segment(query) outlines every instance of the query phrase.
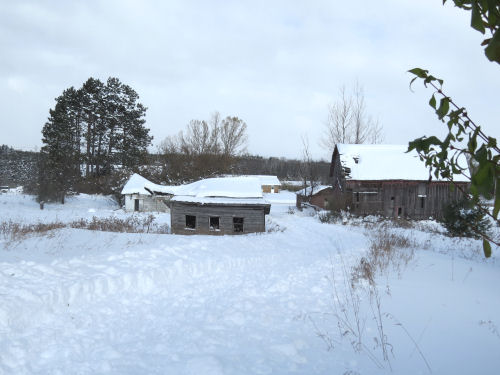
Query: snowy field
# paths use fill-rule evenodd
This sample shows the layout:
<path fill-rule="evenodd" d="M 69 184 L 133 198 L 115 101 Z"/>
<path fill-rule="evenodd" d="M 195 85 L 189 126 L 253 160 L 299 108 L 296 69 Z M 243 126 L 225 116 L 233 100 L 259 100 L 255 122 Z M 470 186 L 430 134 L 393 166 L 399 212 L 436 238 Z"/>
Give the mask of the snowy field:
<path fill-rule="evenodd" d="M 341 224 L 323 224 L 312 211 L 297 212 L 292 209 L 295 199 L 293 193 L 284 192 L 265 196 L 273 204 L 267 220 L 268 233 L 218 237 L 162 234 L 102 232 L 68 227 L 13 239 L 0 233 L 0 374 L 269 374 L 498 374 L 500 366 L 500 272 L 497 247 L 493 249 L 493 258 L 484 260 L 480 241 L 444 237 L 435 223 L 425 223 L 419 228 L 390 228 L 389 232 L 406 238 L 412 247 L 402 250 L 401 255 L 414 251 L 414 257 L 377 275 L 375 287 L 362 280 L 356 289 L 350 288 L 351 267 L 358 265 L 376 236 L 388 232 L 379 224 L 367 225 L 358 221 Z M 66 205 L 48 204 L 41 211 L 33 197 L 12 192 L 0 195 L 0 222 L 33 223 L 70 222 L 81 219 L 128 217 L 109 197 L 83 195 L 68 199 Z M 169 224 L 169 214 L 157 214 L 155 221 Z"/>

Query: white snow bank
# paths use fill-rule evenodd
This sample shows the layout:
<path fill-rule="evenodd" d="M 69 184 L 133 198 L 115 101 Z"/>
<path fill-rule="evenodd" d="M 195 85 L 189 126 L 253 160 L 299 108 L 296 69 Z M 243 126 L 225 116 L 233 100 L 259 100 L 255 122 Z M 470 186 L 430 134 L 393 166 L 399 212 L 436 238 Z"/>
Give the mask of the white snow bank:
<path fill-rule="evenodd" d="M 431 232 L 398 228 L 395 232 L 409 237 L 416 242 L 417 259 L 407 267 L 378 279 L 384 333 L 391 346 L 390 357 L 392 369 L 381 358 L 380 347 L 375 340 L 379 328 L 373 319 L 369 294 L 359 302 L 365 349 L 356 352 L 349 338 L 343 338 L 332 309 L 334 294 L 331 283 L 336 282 L 340 296 L 348 295 L 342 286 L 351 283 L 342 273 L 358 263 L 369 247 L 372 232 L 361 225 L 342 225 L 324 224 L 306 212 L 292 214 L 285 209 L 287 201 L 294 193 L 264 195 L 284 203 L 274 205 L 269 217 L 277 231 L 271 233 L 219 237 L 95 232 L 77 229 L 64 229 L 10 243 L 0 241 L 0 373 L 11 374 L 306 374 L 429 374 L 421 356 L 422 352 L 435 374 L 495 374 L 500 366 L 500 357 L 491 354 L 500 351 L 500 314 L 498 249 L 494 249 L 492 260 L 476 256 L 468 250 L 481 251 L 481 241 L 469 239 L 454 239 Z M 20 196 L 13 200 L 0 200 L 0 210 L 5 220 L 15 219 L 19 210 L 28 217 L 49 213 L 48 220 L 56 211 L 60 218 L 71 219 L 77 212 L 72 207 L 94 207 L 97 215 L 108 215 L 111 207 L 103 197 L 76 196 L 68 205 L 49 205 L 49 210 L 40 211 L 33 199 Z M 380 368 L 368 357 L 367 350 L 384 365 Z M 332 348 L 325 340 L 334 339 Z M 168 213 L 156 217 L 169 218 Z"/>
<path fill-rule="evenodd" d="M 113 216 L 121 214 L 120 208 L 116 200 L 112 196 L 80 194 L 66 197 L 65 204 L 57 203 L 45 203 L 42 211 L 40 205 L 36 200 L 36 196 L 22 194 L 10 193 L 0 194 L 0 221 L 6 221 L 11 220 L 15 222 L 27 224 L 41 222 L 55 222 L 57 221 L 68 222 L 82 218 L 85 219 L 90 219 L 94 216 L 100 217 L 107 216 Z"/>

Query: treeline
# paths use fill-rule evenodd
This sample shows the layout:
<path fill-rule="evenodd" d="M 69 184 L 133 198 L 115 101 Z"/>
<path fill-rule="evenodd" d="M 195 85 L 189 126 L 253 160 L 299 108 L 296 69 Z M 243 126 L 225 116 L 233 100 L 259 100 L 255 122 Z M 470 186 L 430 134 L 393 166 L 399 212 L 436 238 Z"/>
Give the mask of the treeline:
<path fill-rule="evenodd" d="M 36 193 L 34 185 L 38 171 L 38 164 L 39 152 L 16 150 L 6 145 L 0 145 L 0 186 L 6 186 L 11 187 L 24 186 L 26 192 L 31 193 Z"/>
<path fill-rule="evenodd" d="M 131 173 L 136 172 L 141 174 L 155 182 L 166 184 L 179 184 L 196 180 L 202 178 L 220 175 L 208 169 L 197 175 L 194 169 L 174 169 L 182 155 L 164 155 L 157 153 L 147 153 L 138 166 L 113 168 L 112 173 L 86 180 L 74 187 L 74 192 L 119 194 L 124 183 Z M 13 187 L 24 186 L 26 192 L 37 194 L 37 181 L 40 153 L 36 152 L 16 150 L 3 144 L 0 148 L 0 185 Z M 303 180 L 304 164 L 302 160 L 272 157 L 267 158 L 261 156 L 245 154 L 235 157 L 229 168 L 223 173 L 242 174 L 253 174 L 276 175 L 282 180 Z M 315 161 L 321 182 L 327 183 L 330 164 L 324 161 Z M 199 161 L 201 165 L 207 161 Z"/>
<path fill-rule="evenodd" d="M 230 158 L 230 162 L 222 156 L 215 155 L 188 157 L 186 154 L 161 154 L 149 155 L 148 167 L 143 169 L 141 173 L 146 177 L 154 181 L 173 185 L 190 182 L 199 179 L 219 176 L 224 174 L 245 175 L 276 175 L 280 180 L 303 181 L 308 178 L 308 168 L 302 160 L 272 157 L 267 158 L 260 156 L 244 154 Z M 327 183 L 330 169 L 330 163 L 325 161 L 313 161 L 314 167 L 317 172 L 318 183 Z"/>
<path fill-rule="evenodd" d="M 252 174 L 275 175 L 281 180 L 299 181 L 303 181 L 307 173 L 307 167 L 303 160 L 272 157 L 268 158 L 257 156 L 246 155 L 240 158 L 239 159 L 235 166 L 235 172 L 238 174 Z M 325 161 L 312 161 L 317 172 L 318 182 L 326 184 L 329 178 L 330 163 Z"/>

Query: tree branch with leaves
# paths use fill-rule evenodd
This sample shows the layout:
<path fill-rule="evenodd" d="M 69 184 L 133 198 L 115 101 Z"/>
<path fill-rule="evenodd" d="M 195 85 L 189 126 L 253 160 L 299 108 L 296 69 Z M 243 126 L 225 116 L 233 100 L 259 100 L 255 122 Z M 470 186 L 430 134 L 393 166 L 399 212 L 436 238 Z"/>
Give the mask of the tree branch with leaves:
<path fill-rule="evenodd" d="M 470 195 L 474 206 L 488 215 L 499 225 L 498 215 L 500 210 L 500 152 L 496 138 L 487 135 L 476 122 L 472 120 L 465 108 L 460 106 L 448 95 L 443 90 L 443 80 L 435 77 L 427 70 L 419 68 L 415 68 L 408 71 L 415 76 L 410 83 L 410 88 L 415 80 L 421 79 L 425 87 L 431 86 L 435 91 L 429 101 L 429 105 L 434 109 L 439 120 L 447 124 L 449 134 L 442 140 L 435 136 L 418 138 L 409 143 L 408 151 L 416 150 L 421 158 L 429 168 L 436 178 L 440 177 L 452 181 L 455 175 L 465 176 L 470 182 L 470 190 L 466 196 Z M 484 39 L 481 45 L 485 47 L 485 55 L 489 60 L 500 64 L 500 2 L 496 0 L 452 0 L 456 7 L 471 12 L 471 27 L 485 35 L 489 32 L 490 36 Z M 483 249 L 486 257 L 491 257 L 491 242 L 500 247 L 500 240 L 491 237 L 479 228 L 472 228 L 483 240 Z M 493 200 L 493 208 L 491 212 L 482 208 L 481 199 Z M 468 161 L 467 165 L 461 165 L 459 161 L 460 157 L 465 157 Z M 444 5 L 447 0 L 442 0 Z"/>
<path fill-rule="evenodd" d="M 408 71 L 415 76 L 411 81 L 410 86 L 416 79 L 421 79 L 426 87 L 431 87 L 435 90 L 428 103 L 434 110 L 439 120 L 446 124 L 448 128 L 448 134 L 443 140 L 435 136 L 418 138 L 409 143 L 408 151 L 416 150 L 434 177 L 452 181 L 454 176 L 459 175 L 463 176 L 470 181 L 470 188 L 469 193 L 474 204 L 497 222 L 500 209 L 500 150 L 497 144 L 497 140 L 483 132 L 480 126 L 472 120 L 465 108 L 460 106 L 448 95 L 443 90 L 443 80 L 435 77 L 426 70 L 419 68 L 415 68 Z M 477 227 L 476 232 L 483 240 L 483 247 L 486 258 L 492 255 L 490 242 L 500 247 L 500 241 L 491 237 Z M 479 203 L 481 199 L 494 200 L 493 211 L 483 209 Z M 461 163 L 460 160 L 467 160 L 466 164 Z"/>
<path fill-rule="evenodd" d="M 485 47 L 485 55 L 489 60 L 500 64 L 500 2 L 497 0 L 453 0 L 456 7 L 469 11 L 471 11 L 471 27 L 478 31 L 484 35 L 491 34 L 482 41 L 481 45 Z M 445 4 L 447 0 L 443 0 L 443 4 Z"/>

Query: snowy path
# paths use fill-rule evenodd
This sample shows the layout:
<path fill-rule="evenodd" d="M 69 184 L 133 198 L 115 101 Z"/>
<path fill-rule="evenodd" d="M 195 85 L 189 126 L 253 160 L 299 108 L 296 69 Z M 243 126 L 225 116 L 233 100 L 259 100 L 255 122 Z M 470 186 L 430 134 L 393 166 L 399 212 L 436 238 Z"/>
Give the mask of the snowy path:
<path fill-rule="evenodd" d="M 350 370 L 365 374 L 389 372 L 388 368 L 380 371 L 366 356 L 354 352 L 349 342 L 336 342 L 334 351 L 327 351 L 325 343 L 317 335 L 317 330 L 335 335 L 336 323 L 332 316 L 332 288 L 327 276 L 344 261 L 347 266 L 357 261 L 367 248 L 368 240 L 362 227 L 322 224 L 314 217 L 287 214 L 287 205 L 273 207 L 268 227 L 284 230 L 254 235 L 215 237 L 108 233 L 66 228 L 13 243 L 0 243 L 0 374 L 144 374 L 341 374 Z M 496 265 L 422 250 L 400 280 L 396 275 L 380 283 L 390 283 L 390 296 L 384 294 L 384 310 L 400 319 L 420 344 L 435 373 L 469 373 L 478 367 L 486 374 L 493 374 L 500 365 L 500 359 L 490 353 L 500 350 L 500 335 L 496 327 L 500 322 L 500 304 L 496 290 L 500 277 Z M 396 373 L 427 373 L 426 367 L 408 338 L 395 323 L 386 319 L 386 329 L 395 353 L 392 365 Z M 417 236 L 420 245 L 443 253 L 456 246 L 458 256 L 478 244 L 471 241 L 457 242 L 423 233 L 408 233 Z M 116 215 L 111 205 L 94 209 L 95 201 L 89 197 L 64 212 L 54 207 L 43 213 L 48 221 L 56 214 L 71 221 L 78 217 L 77 205 L 85 207 L 83 214 Z M 367 338 L 377 328 L 367 319 Z M 483 344 L 488 350 L 478 350 Z"/>
<path fill-rule="evenodd" d="M 36 254 L 37 261 L 4 262 L 0 264 L 0 294 L 3 298 L 0 314 L 0 347 L 6 348 L 1 355 L 1 369 L 7 372 L 26 373 L 67 373 L 76 367 L 83 373 L 101 372 L 126 373 L 211 373 L 255 373 L 290 372 L 314 358 L 315 366 L 326 366 L 322 342 L 317 339 L 304 341 L 304 336 L 314 338 L 316 332 L 300 318 L 312 308 L 321 309 L 327 304 L 328 284 L 323 276 L 329 273 L 331 251 L 320 248 L 312 239 L 310 248 L 303 248 L 304 236 L 314 236 L 309 227 L 291 237 L 290 232 L 234 237 L 188 237 L 165 235 L 119 235 L 72 229 L 59 230 L 52 238 L 30 239 L 38 242 L 24 249 L 10 249 L 10 255 L 17 250 L 25 256 L 35 249 L 47 249 L 47 255 Z M 69 257 L 60 254 L 74 254 L 74 240 L 88 249 Z M 59 249 L 49 248 L 58 243 Z M 105 247 L 98 244 L 108 241 Z"/>

